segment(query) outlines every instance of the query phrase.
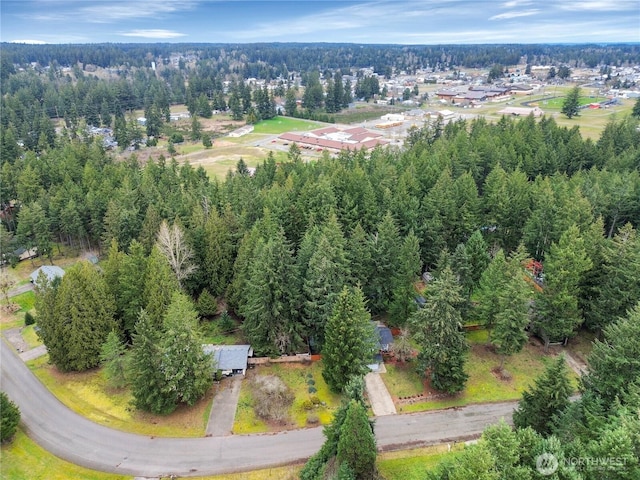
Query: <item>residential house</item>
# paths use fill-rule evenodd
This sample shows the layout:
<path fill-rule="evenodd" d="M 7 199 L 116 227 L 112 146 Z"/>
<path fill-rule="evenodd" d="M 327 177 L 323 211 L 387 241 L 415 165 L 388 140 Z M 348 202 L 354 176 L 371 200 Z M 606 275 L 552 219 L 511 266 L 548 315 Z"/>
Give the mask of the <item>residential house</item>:
<path fill-rule="evenodd" d="M 223 376 L 230 376 L 238 374 L 246 375 L 248 361 L 248 357 L 253 356 L 253 350 L 250 345 L 219 345 L 207 344 L 203 346 L 203 350 L 206 354 L 210 354 L 214 363 L 214 369 L 222 371 Z"/>

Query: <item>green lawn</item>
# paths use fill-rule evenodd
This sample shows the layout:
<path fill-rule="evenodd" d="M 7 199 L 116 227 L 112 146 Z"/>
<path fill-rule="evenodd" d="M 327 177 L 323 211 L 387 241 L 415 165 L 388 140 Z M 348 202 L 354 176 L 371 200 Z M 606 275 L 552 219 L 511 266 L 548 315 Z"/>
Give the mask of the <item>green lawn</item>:
<path fill-rule="evenodd" d="M 58 458 L 36 444 L 19 429 L 11 443 L 1 445 L 0 478 L 7 480 L 118 480 L 132 479 L 133 477 L 106 473 L 90 470 L 73 464 Z M 191 477 L 195 480 L 296 480 L 302 465 L 293 465 L 259 470 L 249 472 L 210 476 L 206 477 Z"/>
<path fill-rule="evenodd" d="M 430 447 L 392 452 L 382 453 L 378 455 L 377 463 L 379 471 L 386 480 L 423 480 L 426 476 L 428 471 L 432 469 L 444 458 L 450 454 L 448 445 L 437 445 Z M 451 446 L 451 452 L 461 451 L 464 447 L 464 443 L 459 443 Z"/>
<path fill-rule="evenodd" d="M 11 298 L 11 301 L 20 305 L 20 309 L 17 313 L 25 313 L 32 310 L 35 304 L 35 294 L 33 291 L 29 291 L 18 295 Z"/>
<path fill-rule="evenodd" d="M 290 131 L 307 131 L 317 129 L 322 127 L 326 124 L 312 121 L 290 117 L 278 116 L 276 118 L 261 121 L 254 125 L 254 129 L 253 133 L 260 134 L 279 134 Z"/>
<path fill-rule="evenodd" d="M 133 477 L 104 473 L 90 470 L 62 460 L 43 449 L 25 435 L 20 428 L 11 443 L 1 446 L 0 477 L 7 480 L 66 480 L 70 479 L 89 480 L 117 480 L 129 479 Z"/>
<path fill-rule="evenodd" d="M 205 413 L 209 408 L 216 389 L 216 385 L 198 402 L 193 407 L 179 406 L 172 415 L 161 416 L 138 411 L 131 405 L 132 397 L 130 389 L 115 389 L 108 387 L 101 370 L 97 369 L 79 373 L 61 373 L 48 363 L 48 354 L 35 360 L 27 362 L 28 366 L 49 390 L 66 406 L 77 413 L 97 423 L 113 428 L 138 434 L 171 437 L 199 437 L 204 435 L 207 419 Z"/>
<path fill-rule="evenodd" d="M 249 372 L 248 376 L 242 384 L 239 403 L 233 430 L 235 434 L 265 432 L 276 429 L 289 428 L 301 428 L 307 426 L 307 419 L 311 416 L 316 416 L 320 424 L 329 424 L 333 417 L 333 413 L 340 403 L 340 396 L 330 391 L 323 378 L 321 362 L 314 362 L 309 365 L 293 363 L 289 364 L 274 364 L 259 366 Z M 290 421 L 288 425 L 282 426 L 271 426 L 257 417 L 253 408 L 252 385 L 251 378 L 257 375 L 275 375 L 281 378 L 294 394 L 294 401 L 290 411 Z M 305 404 L 315 396 L 322 404 L 310 409 L 305 408 Z M 316 391 L 310 394 L 308 380 L 312 377 Z"/>
<path fill-rule="evenodd" d="M 553 356 L 545 356 L 540 345 L 530 343 L 526 345 L 522 352 L 507 359 L 504 367 L 513 377 L 509 380 L 499 379 L 493 371 L 500 363 L 500 356 L 494 353 L 485 346 L 486 337 L 483 338 L 482 331 L 470 332 L 471 351 L 465 367 L 469 377 L 465 390 L 457 396 L 428 400 L 422 396 L 426 391 L 423 385 L 423 381 L 416 371 L 414 363 L 393 365 L 386 365 L 387 374 L 380 374 L 395 402 L 399 413 L 423 411 L 477 403 L 516 400 L 520 398 L 523 391 L 532 384 L 535 379 L 544 370 L 546 362 Z M 572 378 L 577 386 L 577 377 L 572 371 Z M 410 401 L 405 398 L 414 397 Z M 397 400 L 404 397 L 403 401 Z"/>

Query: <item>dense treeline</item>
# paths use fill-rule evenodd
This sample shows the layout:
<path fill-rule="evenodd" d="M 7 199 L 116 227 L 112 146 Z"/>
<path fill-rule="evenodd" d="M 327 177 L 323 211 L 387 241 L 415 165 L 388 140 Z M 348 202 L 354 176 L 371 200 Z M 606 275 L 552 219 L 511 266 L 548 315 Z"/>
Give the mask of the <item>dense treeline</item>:
<path fill-rule="evenodd" d="M 634 44 L 550 45 L 546 44 L 536 45 L 517 44 L 511 45 L 385 45 L 333 44 L 271 44 L 267 43 L 249 44 L 161 44 L 36 45 L 4 43 L 2 47 L 3 71 L 12 64 L 27 64 L 33 61 L 45 66 L 55 62 L 59 65 L 71 66 L 78 63 L 91 64 L 105 68 L 124 66 L 149 67 L 151 60 L 159 58 L 167 59 L 174 54 L 192 54 L 204 59 L 214 60 L 224 72 L 242 73 L 243 78 L 254 77 L 268 79 L 286 76 L 288 71 L 301 71 L 373 66 L 377 73 L 384 74 L 392 68 L 411 72 L 421 68 L 489 67 L 494 64 L 513 65 L 520 63 L 547 65 L 565 63 L 574 67 L 603 65 L 618 66 L 640 63 L 640 48 Z"/>
<path fill-rule="evenodd" d="M 511 252 L 522 242 L 531 256 L 539 260 L 561 259 L 568 249 L 580 244 L 589 260 L 577 277 L 566 280 L 580 286 L 578 300 L 590 326 L 599 328 L 608 322 L 594 300 L 617 301 L 597 292 L 605 282 L 618 289 L 633 272 L 622 273 L 628 265 L 618 264 L 616 253 L 629 247 L 619 235 L 635 239 L 635 230 L 621 229 L 627 222 L 636 228 L 640 219 L 639 134 L 632 119 L 609 124 L 598 142 L 582 139 L 577 129 L 559 128 L 551 118 L 535 122 L 532 118 L 516 122 L 504 119 L 494 126 L 481 119 L 413 132 L 412 145 L 403 152 L 376 150 L 369 154 L 344 152 L 311 164 L 302 163 L 293 150 L 290 162 L 278 165 L 269 157 L 251 177 L 242 164 L 222 182 L 209 179 L 203 170 L 169 161 L 141 165 L 134 159 L 116 164 L 95 142 L 59 139 L 53 149 L 4 160 L 1 202 L 20 207 L 5 212 L 4 221 L 24 247 L 38 246 L 42 254 L 50 253 L 55 239 L 78 247 L 107 249 L 114 239 L 122 251 L 129 252 L 135 239 L 148 255 L 153 247 L 161 221 L 179 222 L 199 268 L 184 281 L 184 288 L 195 298 L 205 289 L 217 296 L 226 294 L 231 307 L 249 320 L 262 305 L 249 295 L 261 288 L 273 289 L 276 281 L 290 296 L 274 320 L 289 324 L 287 351 L 301 347 L 310 330 L 301 308 L 316 288 L 329 288 L 313 282 L 336 282 L 329 291 L 340 292 L 343 282 L 361 283 L 373 314 L 388 310 L 405 279 L 441 264 L 443 250 L 455 256 L 457 247 L 467 244 L 475 231 L 482 231 L 485 244 Z M 341 274 L 325 277 L 326 265 L 316 265 L 312 257 L 319 247 L 325 257 L 330 254 Z M 408 269 L 401 264 L 418 254 L 418 265 Z M 626 305 L 616 307 L 616 312 L 624 312 Z M 633 247 L 625 255 L 636 255 Z M 271 272 L 275 278 L 261 278 Z"/>

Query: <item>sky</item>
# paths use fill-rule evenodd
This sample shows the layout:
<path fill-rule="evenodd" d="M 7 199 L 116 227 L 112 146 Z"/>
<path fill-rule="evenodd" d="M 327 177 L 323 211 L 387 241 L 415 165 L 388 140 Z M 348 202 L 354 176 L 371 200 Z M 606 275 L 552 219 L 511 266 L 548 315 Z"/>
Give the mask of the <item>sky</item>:
<path fill-rule="evenodd" d="M 309 0 L 264 0 L 260 1 L 226 0 L 0 0 L 0 41 L 30 43 L 145 43 L 168 42 L 177 43 L 332 42 L 366 44 L 434 44 L 640 42 L 640 0 L 381 0 L 377 1 Z"/>

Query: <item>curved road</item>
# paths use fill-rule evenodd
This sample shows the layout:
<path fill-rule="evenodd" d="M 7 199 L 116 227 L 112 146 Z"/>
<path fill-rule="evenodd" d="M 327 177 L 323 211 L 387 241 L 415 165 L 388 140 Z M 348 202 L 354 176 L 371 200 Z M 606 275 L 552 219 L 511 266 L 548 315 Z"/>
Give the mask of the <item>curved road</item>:
<path fill-rule="evenodd" d="M 305 460 L 319 449 L 324 440 L 321 427 L 271 434 L 197 438 L 157 438 L 132 434 L 108 428 L 94 423 L 74 413 L 57 400 L 30 371 L 9 345 L 0 340 L 0 362 L 1 388 L 20 407 L 23 426 L 34 441 L 57 456 L 74 463 L 91 469 L 122 474 L 150 477 L 169 476 L 201 476 L 271 467 Z M 510 421 L 516 402 L 508 402 L 417 414 L 384 416 L 376 419 L 376 434 L 378 447 L 383 450 L 397 447 L 430 444 L 472 437 L 480 434 L 485 427 L 504 418 Z"/>

